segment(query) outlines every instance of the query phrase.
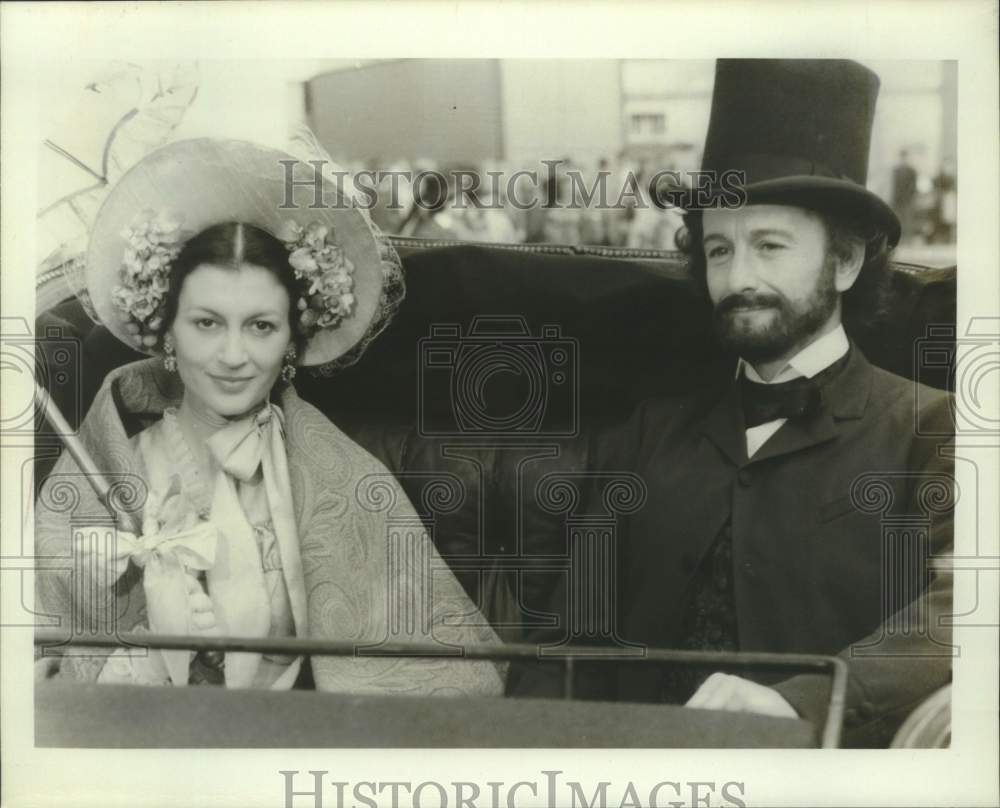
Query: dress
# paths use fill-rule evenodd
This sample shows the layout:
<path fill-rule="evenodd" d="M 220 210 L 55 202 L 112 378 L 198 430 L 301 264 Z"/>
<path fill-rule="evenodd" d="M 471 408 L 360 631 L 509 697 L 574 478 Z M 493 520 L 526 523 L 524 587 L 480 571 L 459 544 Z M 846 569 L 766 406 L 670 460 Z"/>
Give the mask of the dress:
<path fill-rule="evenodd" d="M 312 657 L 311 664 L 317 689 L 339 692 L 418 695 L 501 694 L 504 668 L 493 663 L 457 659 L 454 646 L 500 642 L 438 554 L 415 512 L 393 475 L 288 386 L 269 407 L 283 423 L 283 450 L 292 502 L 261 495 L 267 476 L 259 471 L 229 477 L 238 507 L 254 535 L 253 561 L 263 581 L 265 621 L 254 630 L 231 630 L 236 636 L 299 636 L 351 642 L 374 650 L 383 642 L 432 642 L 443 650 L 438 657 Z M 145 519 L 145 534 L 152 506 L 146 492 L 161 491 L 175 473 L 180 480 L 176 500 L 189 499 L 196 516 L 186 516 L 182 529 L 200 530 L 206 510 L 225 533 L 234 516 L 218 519 L 220 493 L 229 487 L 203 484 L 184 445 L 173 411 L 183 394 L 180 382 L 155 359 L 125 365 L 108 376 L 80 430 L 81 440 L 113 487 L 113 498 Z M 107 658 L 72 648 L 72 632 L 82 625 L 97 633 L 143 630 L 151 617 L 143 582 L 150 572 L 131 563 L 103 588 L 74 568 L 73 538 L 83 527 L 108 526 L 110 519 L 67 452 L 63 454 L 42 488 L 35 510 L 37 556 L 41 559 L 36 577 L 37 611 L 54 617 L 68 631 L 60 677 L 89 681 L 99 680 Z M 294 679 L 296 660 L 261 659 L 246 687 L 287 687 Z M 220 611 L 219 557 L 202 564 L 216 613 Z M 415 604 L 415 614 L 399 613 L 400 604 Z M 241 572 L 237 594 L 250 591 Z M 226 655 L 226 676 L 229 683 L 231 653 Z"/>

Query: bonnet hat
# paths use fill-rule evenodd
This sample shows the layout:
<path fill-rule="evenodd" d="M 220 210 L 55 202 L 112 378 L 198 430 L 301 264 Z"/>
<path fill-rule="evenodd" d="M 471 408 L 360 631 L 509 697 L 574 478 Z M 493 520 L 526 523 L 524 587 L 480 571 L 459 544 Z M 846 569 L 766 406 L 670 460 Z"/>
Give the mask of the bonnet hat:
<path fill-rule="evenodd" d="M 789 204 L 825 211 L 859 214 L 886 233 L 890 247 L 900 238 L 900 222 L 888 204 L 865 187 L 876 102 L 881 81 L 873 71 L 855 61 L 830 59 L 718 59 L 716 69 L 711 110 L 701 168 L 718 177 L 730 170 L 744 172 L 747 203 Z M 691 193 L 686 199 L 688 214 L 697 211 L 699 206 Z"/>
<path fill-rule="evenodd" d="M 296 364 L 328 370 L 352 364 L 390 321 L 405 292 L 400 261 L 394 249 L 337 182 L 318 169 L 332 166 L 315 140 L 307 144 L 305 160 L 285 151 L 238 140 L 202 138 L 175 142 L 150 153 L 128 171 L 109 192 L 96 217 L 86 258 L 85 281 L 90 303 L 99 320 L 121 341 L 148 354 L 162 353 L 161 309 L 168 286 L 169 266 L 188 239 L 214 225 L 235 222 L 256 226 L 284 242 L 302 294 L 296 305 L 306 340 Z"/>

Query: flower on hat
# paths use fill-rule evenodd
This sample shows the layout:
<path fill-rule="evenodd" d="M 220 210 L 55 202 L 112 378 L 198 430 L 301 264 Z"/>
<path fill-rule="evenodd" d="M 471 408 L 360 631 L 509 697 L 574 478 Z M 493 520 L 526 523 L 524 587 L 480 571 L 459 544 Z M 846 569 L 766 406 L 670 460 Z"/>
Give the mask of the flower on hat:
<path fill-rule="evenodd" d="M 300 312 L 299 324 L 308 337 L 317 329 L 335 327 L 351 313 L 355 299 L 353 293 L 353 278 L 354 266 L 341 249 L 333 240 L 332 228 L 314 221 L 304 227 L 292 222 L 287 222 L 282 229 L 286 246 L 290 250 L 289 261 L 297 278 L 302 281 L 303 297 L 297 302 Z"/>
<path fill-rule="evenodd" d="M 141 333 L 154 334 L 162 322 L 160 311 L 168 291 L 170 265 L 180 252 L 183 238 L 179 220 L 168 213 L 144 210 L 135 217 L 121 233 L 126 245 L 119 271 L 120 284 L 112 289 L 111 296 L 112 302 Z M 137 339 L 142 342 L 142 335 Z"/>
<path fill-rule="evenodd" d="M 297 277 L 309 276 L 318 270 L 318 264 L 313 254 L 312 250 L 308 247 L 302 247 L 294 250 L 289 257 L 289 262 L 295 271 Z"/>
<path fill-rule="evenodd" d="M 319 319 L 319 314 L 316 309 L 310 308 L 306 308 L 300 316 L 300 325 L 303 331 L 307 333 L 316 326 Z"/>
<path fill-rule="evenodd" d="M 136 341 L 141 345 L 152 345 L 159 341 L 163 320 L 163 307 L 169 287 L 170 266 L 181 252 L 186 234 L 182 230 L 180 220 L 169 213 L 143 210 L 121 232 L 125 247 L 119 269 L 120 284 L 111 289 L 112 304 L 123 313 L 136 334 Z M 313 221 L 304 227 L 288 220 L 279 227 L 279 235 L 289 252 L 289 263 L 303 291 L 298 303 L 300 324 L 306 336 L 312 336 L 316 329 L 334 327 L 351 314 L 355 301 L 353 293 L 353 264 L 334 241 L 332 227 Z"/>

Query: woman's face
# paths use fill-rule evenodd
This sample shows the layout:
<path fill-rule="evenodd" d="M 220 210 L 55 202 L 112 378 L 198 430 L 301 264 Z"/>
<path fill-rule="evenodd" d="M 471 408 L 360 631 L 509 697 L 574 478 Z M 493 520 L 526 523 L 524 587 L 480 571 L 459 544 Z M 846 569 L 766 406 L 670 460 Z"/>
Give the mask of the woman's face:
<path fill-rule="evenodd" d="M 170 331 L 175 350 L 178 371 L 190 404 L 211 415 L 234 417 L 250 411 L 267 397 L 279 374 L 292 337 L 289 321 L 289 297 L 285 288 L 270 271 L 252 264 L 244 264 L 237 270 L 203 263 L 185 278 L 179 295 L 177 313 Z"/>

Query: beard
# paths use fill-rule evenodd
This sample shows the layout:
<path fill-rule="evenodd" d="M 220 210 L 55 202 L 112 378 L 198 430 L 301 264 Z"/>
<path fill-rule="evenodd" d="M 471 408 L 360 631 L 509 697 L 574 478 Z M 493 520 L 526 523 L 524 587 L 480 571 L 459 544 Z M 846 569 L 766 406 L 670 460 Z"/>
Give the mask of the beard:
<path fill-rule="evenodd" d="M 724 350 L 734 353 L 751 363 L 773 361 L 789 353 L 795 346 L 805 343 L 810 336 L 826 324 L 836 308 L 839 298 L 835 285 L 835 260 L 828 255 L 813 292 L 805 302 L 796 304 L 781 295 L 767 294 L 737 294 L 724 298 L 715 307 L 713 319 L 717 335 Z M 754 322 L 736 310 L 746 307 L 765 307 L 771 318 L 762 324 Z"/>

